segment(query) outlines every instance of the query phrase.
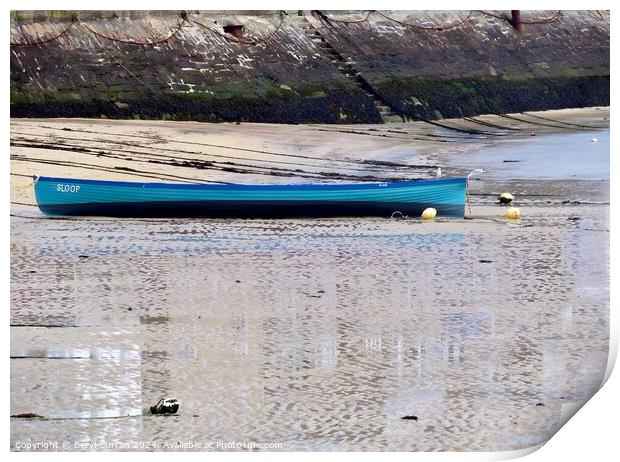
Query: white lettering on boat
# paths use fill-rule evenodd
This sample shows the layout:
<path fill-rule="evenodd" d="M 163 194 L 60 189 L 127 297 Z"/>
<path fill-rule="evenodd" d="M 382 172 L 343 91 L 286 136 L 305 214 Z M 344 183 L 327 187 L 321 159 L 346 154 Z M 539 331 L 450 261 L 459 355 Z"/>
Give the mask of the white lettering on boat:
<path fill-rule="evenodd" d="M 64 184 L 61 183 L 57 184 L 56 189 L 59 192 L 67 192 L 76 193 L 79 191 L 80 187 L 79 185 L 69 184 Z"/>

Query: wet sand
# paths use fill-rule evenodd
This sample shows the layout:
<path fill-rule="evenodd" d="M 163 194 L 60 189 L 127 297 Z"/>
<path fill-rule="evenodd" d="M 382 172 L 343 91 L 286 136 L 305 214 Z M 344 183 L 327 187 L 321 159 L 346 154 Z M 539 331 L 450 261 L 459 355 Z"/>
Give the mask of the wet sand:
<path fill-rule="evenodd" d="M 609 341 L 609 183 L 608 108 L 514 115 L 529 122 L 489 116 L 443 122 L 473 134 L 419 124 L 368 126 L 286 126 L 78 120 L 12 120 L 11 321 L 11 414 L 37 412 L 43 419 L 11 419 L 11 449 L 19 442 L 53 441 L 74 450 L 76 441 L 98 443 L 100 450 L 115 450 L 114 441 L 135 449 L 147 441 L 167 450 L 177 442 L 242 442 L 277 443 L 260 450 L 512 450 L 543 444 L 558 428 L 565 408 L 590 398 L 605 374 Z M 375 219 L 271 220 L 186 220 L 48 219 L 33 209 L 28 175 L 37 174 L 99 178 L 186 178 L 222 181 L 325 181 L 433 175 L 438 165 L 449 175 L 490 164 L 488 176 L 472 182 L 472 217 L 464 220 L 442 219 L 432 222 Z M 534 175 L 546 158 L 538 155 L 557 143 L 571 161 L 547 176 Z M 163 397 L 177 398 L 182 406 L 176 417 L 142 416 L 142 410 Z M 505 189 L 516 194 L 523 218 L 507 222 L 494 196 Z M 176 149 L 192 160 L 216 163 L 203 167 L 171 165 Z M 590 158 L 587 172 L 577 162 L 582 153 Z M 223 170 L 218 162 L 234 162 L 236 171 Z M 221 146 L 248 148 L 243 154 Z M 394 162 L 391 166 L 368 163 L 377 160 Z M 244 446 L 209 450 L 250 450 Z"/>
<path fill-rule="evenodd" d="M 201 181 L 267 183 L 282 182 L 359 181 L 383 178 L 414 178 L 434 176 L 438 166 L 442 167 L 444 175 L 464 174 L 470 169 L 454 165 L 454 159 L 467 159 L 466 154 L 501 145 L 524 140 L 535 146 L 539 136 L 550 134 L 587 134 L 594 128 L 609 129 L 609 108 L 591 108 L 502 116 L 480 116 L 474 119 L 455 119 L 436 122 L 450 128 L 439 127 L 422 122 L 402 124 L 364 125 L 296 125 L 211 123 L 155 121 L 72 119 L 11 119 L 11 200 L 15 207 L 20 204 L 34 205 L 31 175 L 62 176 L 82 178 L 157 181 Z"/>

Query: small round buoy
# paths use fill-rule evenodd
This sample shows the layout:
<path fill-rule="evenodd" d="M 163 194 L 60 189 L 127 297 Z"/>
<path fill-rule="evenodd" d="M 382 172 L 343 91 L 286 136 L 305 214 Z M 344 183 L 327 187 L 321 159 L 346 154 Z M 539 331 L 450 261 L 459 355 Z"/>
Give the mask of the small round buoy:
<path fill-rule="evenodd" d="M 518 219 L 520 216 L 520 211 L 518 208 L 514 207 L 510 207 L 505 211 L 504 216 L 505 218 L 512 219 Z"/>
<path fill-rule="evenodd" d="M 598 142 L 598 138 L 593 138 L 592 137 L 591 142 Z"/>
<path fill-rule="evenodd" d="M 421 217 L 424 220 L 431 220 L 435 218 L 437 214 L 437 212 L 435 208 L 427 208 L 422 212 Z"/>
<path fill-rule="evenodd" d="M 498 201 L 502 204 L 507 204 L 511 203 L 514 199 L 514 197 L 512 194 L 505 192 L 498 195 Z"/>

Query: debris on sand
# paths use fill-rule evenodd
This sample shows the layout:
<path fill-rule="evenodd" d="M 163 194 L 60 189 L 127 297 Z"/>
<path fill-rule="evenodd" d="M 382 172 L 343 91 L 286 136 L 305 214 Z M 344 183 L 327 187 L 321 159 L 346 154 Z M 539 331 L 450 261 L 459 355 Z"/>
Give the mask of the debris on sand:
<path fill-rule="evenodd" d="M 12 418 L 44 418 L 44 416 L 42 416 L 36 413 L 19 413 L 21 414 L 16 414 L 9 416 Z"/>
<path fill-rule="evenodd" d="M 498 195 L 498 201 L 502 204 L 507 204 L 511 203 L 514 199 L 514 197 L 512 194 L 505 192 Z"/>
<path fill-rule="evenodd" d="M 175 399 L 160 399 L 156 405 L 150 407 L 150 414 L 157 415 L 165 415 L 174 414 L 178 411 L 179 407 L 179 402 Z"/>

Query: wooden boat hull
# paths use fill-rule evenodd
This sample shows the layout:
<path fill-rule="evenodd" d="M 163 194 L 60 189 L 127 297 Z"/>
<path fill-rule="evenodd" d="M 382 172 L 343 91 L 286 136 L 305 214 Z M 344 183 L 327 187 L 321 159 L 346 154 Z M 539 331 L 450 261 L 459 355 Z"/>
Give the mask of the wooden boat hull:
<path fill-rule="evenodd" d="M 225 217 L 258 218 L 362 216 L 390 217 L 395 211 L 410 216 L 419 216 L 426 207 L 436 207 L 439 216 L 464 217 L 466 178 L 453 178 L 375 183 L 347 183 L 263 185 L 229 184 L 151 183 L 41 177 L 34 177 L 34 188 L 37 204 L 41 211 L 48 215 L 81 216 L 140 217 Z"/>

